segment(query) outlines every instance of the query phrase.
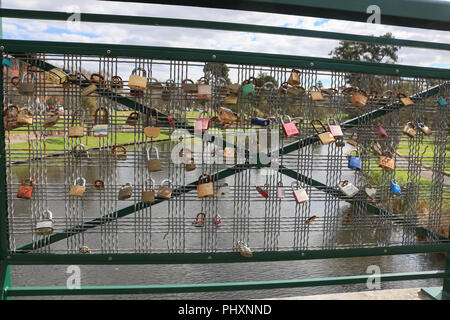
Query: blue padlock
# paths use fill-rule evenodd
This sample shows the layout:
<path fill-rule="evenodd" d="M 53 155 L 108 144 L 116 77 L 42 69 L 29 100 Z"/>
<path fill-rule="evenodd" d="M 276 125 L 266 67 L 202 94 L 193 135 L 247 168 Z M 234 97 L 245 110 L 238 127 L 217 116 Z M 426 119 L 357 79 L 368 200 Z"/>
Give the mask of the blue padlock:
<path fill-rule="evenodd" d="M 9 59 L 5 58 L 3 58 L 2 63 L 2 65 L 4 65 L 8 68 L 12 67 L 11 66 L 11 61 Z"/>
<path fill-rule="evenodd" d="M 442 107 L 447 106 L 448 104 L 447 100 L 445 98 L 442 98 L 438 99 L 438 105 Z"/>
<path fill-rule="evenodd" d="M 361 158 L 359 157 L 359 153 L 355 150 L 354 150 L 350 153 L 350 156 L 348 162 L 348 168 L 352 169 L 353 170 L 357 170 L 357 171 L 361 170 Z M 358 153 L 357 154 L 357 156 L 352 156 L 351 154 L 354 152 Z"/>
<path fill-rule="evenodd" d="M 395 196 L 400 196 L 402 194 L 401 189 L 401 187 L 394 181 L 396 180 L 393 180 L 390 187 L 391 187 L 391 193 Z"/>
<path fill-rule="evenodd" d="M 271 120 L 267 119 L 256 117 L 257 118 L 252 118 L 251 120 L 251 124 L 253 125 L 266 126 L 270 125 L 270 121 Z"/>

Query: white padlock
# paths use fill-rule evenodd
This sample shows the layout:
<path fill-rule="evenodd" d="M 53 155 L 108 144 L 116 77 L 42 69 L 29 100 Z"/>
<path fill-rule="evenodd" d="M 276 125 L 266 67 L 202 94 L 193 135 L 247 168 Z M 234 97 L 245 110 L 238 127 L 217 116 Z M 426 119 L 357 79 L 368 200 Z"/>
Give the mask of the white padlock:
<path fill-rule="evenodd" d="M 347 180 L 343 181 L 344 182 L 339 183 L 339 188 L 343 194 L 344 192 L 344 194 L 349 197 L 353 197 L 355 195 L 359 192 L 359 189 Z"/>

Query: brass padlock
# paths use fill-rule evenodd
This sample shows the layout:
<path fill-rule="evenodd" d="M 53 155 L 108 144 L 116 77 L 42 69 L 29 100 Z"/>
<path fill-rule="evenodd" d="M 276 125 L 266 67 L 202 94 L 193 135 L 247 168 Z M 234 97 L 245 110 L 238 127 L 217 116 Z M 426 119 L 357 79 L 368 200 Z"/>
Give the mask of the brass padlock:
<path fill-rule="evenodd" d="M 223 153 L 223 157 L 226 158 L 235 158 L 235 148 L 231 147 L 225 147 Z"/>
<path fill-rule="evenodd" d="M 17 117 L 19 112 L 19 108 L 16 106 L 11 105 L 11 106 L 6 107 L 3 111 L 4 130 L 10 131 L 15 129 L 21 127 L 21 124 L 17 122 Z"/>
<path fill-rule="evenodd" d="M 198 89 L 197 84 L 196 84 L 190 79 L 184 79 L 182 82 L 182 88 L 185 93 L 197 93 Z"/>
<path fill-rule="evenodd" d="M 126 156 L 127 151 L 125 147 L 122 145 L 114 145 L 111 150 L 111 154 L 115 160 L 120 161 L 122 160 L 123 161 L 127 159 L 127 154 Z"/>
<path fill-rule="evenodd" d="M 358 140 L 357 133 L 355 132 L 353 132 L 347 142 L 351 145 L 355 147 L 358 145 Z M 356 134 L 356 139 L 355 137 Z"/>
<path fill-rule="evenodd" d="M 108 132 L 109 114 L 108 109 L 104 107 L 100 107 L 96 109 L 94 116 L 94 124 L 92 129 L 94 138 L 95 137 L 106 137 L 108 136 Z M 98 124 L 98 115 L 100 111 L 103 111 L 103 124 Z"/>
<path fill-rule="evenodd" d="M 33 115 L 31 111 L 27 108 L 21 108 L 17 116 L 17 121 L 21 126 L 25 126 L 32 125 L 33 123 Z"/>
<path fill-rule="evenodd" d="M 150 186 L 147 186 L 147 183 L 144 183 L 144 185 L 142 193 L 142 202 L 145 203 L 154 203 L 155 201 L 155 192 L 154 188 L 155 182 L 151 177 L 150 179 L 146 180 L 150 182 Z"/>
<path fill-rule="evenodd" d="M 210 175 L 206 174 L 203 174 L 199 177 L 197 187 L 198 198 L 202 198 L 215 196 L 214 195 L 214 189 L 212 179 Z M 202 183 L 202 178 L 206 178 L 206 182 Z"/>
<path fill-rule="evenodd" d="M 24 74 L 22 78 L 22 82 L 19 85 L 18 89 L 20 94 L 30 96 L 34 94 L 36 86 L 35 83 L 35 77 L 34 72 L 28 72 Z M 31 81 L 26 81 L 27 79 L 31 74 Z"/>
<path fill-rule="evenodd" d="M 407 122 L 403 130 L 403 133 L 412 138 L 414 138 L 416 134 L 416 127 L 413 122 Z"/>
<path fill-rule="evenodd" d="M 238 96 L 234 95 L 229 95 L 231 96 L 225 96 L 223 100 L 223 104 L 226 105 L 236 105 L 238 100 Z"/>
<path fill-rule="evenodd" d="M 84 129 L 83 125 L 84 115 L 84 110 L 82 109 L 78 109 L 77 111 L 76 109 L 72 115 L 72 120 L 71 125 L 69 128 L 68 135 L 70 138 L 74 138 L 83 137 L 84 135 Z M 79 118 L 80 124 L 79 126 L 75 126 L 74 124 L 75 120 L 77 114 L 81 114 L 81 117 Z"/>
<path fill-rule="evenodd" d="M 68 80 L 68 75 L 62 70 L 58 68 L 54 68 L 50 70 L 45 72 L 45 79 L 53 83 L 53 84 L 60 85 L 66 83 Z"/>
<path fill-rule="evenodd" d="M 143 91 L 145 91 L 147 87 L 147 82 L 148 82 L 146 70 L 142 68 L 136 68 L 132 70 L 132 73 L 129 78 L 128 87 L 134 90 Z M 136 75 L 138 70 L 142 71 L 143 76 Z"/>
<path fill-rule="evenodd" d="M 84 194 L 86 190 L 86 181 L 83 177 L 79 177 L 75 179 L 73 184 L 70 189 L 69 196 L 78 197 L 82 197 Z M 80 179 L 82 183 L 80 186 L 78 183 L 78 182 Z"/>
<path fill-rule="evenodd" d="M 327 130 L 320 120 L 314 119 L 315 120 L 311 120 L 310 123 L 318 135 L 318 137 L 320 141 L 323 145 L 329 144 L 335 142 L 336 140 L 330 132 L 328 131 Z M 319 133 L 319 132 L 315 126 L 314 123 L 319 123 L 322 127 L 322 133 Z"/>
<path fill-rule="evenodd" d="M 297 204 L 301 204 L 306 202 L 309 201 L 309 198 L 307 193 L 306 190 L 300 187 L 297 181 L 293 181 L 291 184 L 292 192 L 293 190 L 293 195 L 295 199 Z M 295 184 L 295 189 L 294 187 Z"/>
<path fill-rule="evenodd" d="M 388 171 L 393 171 L 395 167 L 395 161 L 391 153 L 387 151 L 386 151 L 381 154 L 379 162 L 379 167 L 380 167 Z M 388 156 L 389 154 L 389 158 Z"/>
<path fill-rule="evenodd" d="M 153 108 L 149 110 L 148 109 L 146 120 L 146 126 L 144 129 L 144 133 L 147 137 L 151 138 L 155 138 L 159 136 L 160 132 L 160 128 L 158 126 L 157 128 L 158 120 L 158 110 L 154 108 Z M 150 119 L 150 115 L 154 113 L 156 116 L 155 124 L 154 127 L 151 123 Z"/>
<path fill-rule="evenodd" d="M 325 99 L 319 88 L 316 86 L 312 86 L 310 89 L 310 94 L 312 101 L 324 101 Z"/>
<path fill-rule="evenodd" d="M 58 111 L 56 111 L 51 113 L 46 117 L 45 118 L 43 126 L 46 127 L 44 128 L 53 127 L 59 121 L 60 117 L 60 115 Z"/>
<path fill-rule="evenodd" d="M 53 224 L 53 215 L 51 211 L 50 210 L 46 210 L 39 216 L 37 221 L 36 223 L 36 227 L 35 231 L 37 235 L 48 235 L 52 233 L 54 229 Z"/>
<path fill-rule="evenodd" d="M 401 102 L 404 106 L 408 107 L 414 105 L 413 101 L 408 97 L 404 94 L 403 93 L 399 93 L 398 92 L 397 97 Z"/>
<path fill-rule="evenodd" d="M 131 112 L 128 117 L 126 121 L 126 124 L 132 126 L 136 126 L 139 120 L 140 115 L 139 114 L 138 112 Z"/>
<path fill-rule="evenodd" d="M 82 143 L 75 145 L 72 150 L 72 154 L 73 154 L 75 158 L 88 158 L 89 156 L 88 152 L 86 148 Z"/>
<path fill-rule="evenodd" d="M 81 94 L 83 96 L 88 96 L 98 90 L 98 88 L 96 84 L 92 83 L 91 84 L 87 86 L 82 89 Z"/>
<path fill-rule="evenodd" d="M 432 130 L 422 122 L 420 122 L 417 124 L 421 131 L 426 135 L 430 135 L 432 134 Z"/>
<path fill-rule="evenodd" d="M 241 255 L 245 257 L 250 258 L 254 255 L 253 254 L 251 250 L 248 246 L 248 245 L 241 241 L 239 241 L 237 247 L 237 248 Z"/>
<path fill-rule="evenodd" d="M 161 183 L 161 184 L 158 190 L 157 197 L 162 199 L 166 199 L 167 200 L 171 198 L 173 190 L 172 183 L 169 179 L 164 179 Z M 168 186 L 164 186 L 164 182 L 165 184 L 167 181 Z"/>
<path fill-rule="evenodd" d="M 152 147 L 146 149 L 147 155 L 147 167 L 149 172 L 153 172 L 162 171 L 162 166 L 161 162 L 159 158 L 159 152 L 157 147 L 156 146 L 152 146 Z M 151 151 L 154 150 L 156 154 L 156 159 L 151 159 Z"/>
<path fill-rule="evenodd" d="M 207 99 L 211 99 L 212 95 L 212 90 L 210 85 L 209 84 L 209 80 L 205 77 L 203 77 L 198 80 L 198 88 L 197 95 L 198 99 L 204 100 Z"/>
<path fill-rule="evenodd" d="M 287 94 L 291 95 L 292 96 L 300 96 L 305 94 L 306 93 L 306 89 L 304 87 L 300 86 L 288 86 L 286 90 Z"/>
<path fill-rule="evenodd" d="M 300 79 L 301 73 L 300 71 L 296 69 L 292 69 L 291 74 L 287 82 L 289 84 L 294 87 L 300 85 Z"/>
<path fill-rule="evenodd" d="M 194 156 L 190 150 L 188 149 L 181 149 L 179 153 L 179 157 L 183 158 L 183 163 L 185 163 L 185 167 L 186 171 L 192 171 L 196 169 L 196 166 L 194 160 Z"/>
<path fill-rule="evenodd" d="M 363 107 L 367 104 L 368 98 L 366 91 L 363 90 L 358 88 L 348 87 L 350 88 L 347 88 L 343 89 L 342 94 L 346 95 L 351 94 L 352 94 L 350 101 L 353 105 L 355 105 L 359 107 Z"/>
<path fill-rule="evenodd" d="M 129 183 L 127 183 L 121 187 L 119 191 L 118 198 L 118 200 L 125 200 L 131 197 L 133 189 L 131 184 Z"/>

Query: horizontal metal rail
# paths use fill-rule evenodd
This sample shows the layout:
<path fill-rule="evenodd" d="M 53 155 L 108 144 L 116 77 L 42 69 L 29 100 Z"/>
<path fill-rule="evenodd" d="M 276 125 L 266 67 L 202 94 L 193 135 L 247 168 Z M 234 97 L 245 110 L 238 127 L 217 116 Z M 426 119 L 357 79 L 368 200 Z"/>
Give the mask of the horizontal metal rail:
<path fill-rule="evenodd" d="M 343 33 L 280 27 L 259 25 L 197 20 L 177 19 L 155 17 L 135 16 L 80 13 L 80 22 L 106 23 L 140 25 L 166 27 L 174 27 L 204 29 L 243 32 L 249 32 L 289 36 L 307 37 L 334 40 L 341 40 L 390 45 L 441 50 L 450 50 L 450 44 L 446 43 L 430 42 L 391 38 L 386 38 Z M 12 9 L 0 9 L 0 16 L 7 18 L 32 19 L 60 21 L 67 21 L 73 13 Z"/>
<path fill-rule="evenodd" d="M 367 275 L 349 276 L 322 278 L 286 280 L 259 281 L 243 282 L 217 283 L 177 284 L 161 285 L 140 285 L 118 286 L 87 286 L 76 289 L 61 286 L 45 287 L 5 287 L 4 292 L 5 296 L 9 297 L 28 296 L 75 295 L 144 294 L 184 293 L 199 292 L 207 292 L 253 290 L 265 290 L 287 288 L 293 288 L 350 284 L 364 283 L 374 275 L 368 274 Z M 449 276 L 445 271 L 425 271 L 423 272 L 393 273 L 379 275 L 379 279 L 384 282 L 440 278 L 445 278 Z"/>

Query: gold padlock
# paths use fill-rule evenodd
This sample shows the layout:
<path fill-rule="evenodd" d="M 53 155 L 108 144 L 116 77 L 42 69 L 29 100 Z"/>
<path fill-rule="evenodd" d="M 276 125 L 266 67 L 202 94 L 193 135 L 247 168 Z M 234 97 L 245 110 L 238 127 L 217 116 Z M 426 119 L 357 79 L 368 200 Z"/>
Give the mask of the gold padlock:
<path fill-rule="evenodd" d="M 379 167 L 380 167 L 388 171 L 394 171 L 395 165 L 395 161 L 391 153 L 387 151 L 386 151 L 381 154 L 379 162 Z M 389 157 L 387 156 L 388 154 L 389 156 Z"/>
<path fill-rule="evenodd" d="M 146 90 L 147 86 L 148 79 L 147 78 L 145 69 L 141 68 L 136 68 L 132 70 L 132 73 L 129 78 L 128 87 L 134 90 L 142 91 Z M 138 70 L 142 71 L 143 76 L 140 76 L 136 74 Z"/>
<path fill-rule="evenodd" d="M 314 119 L 315 120 L 311 120 L 310 123 L 318 135 L 318 137 L 320 141 L 323 145 L 329 144 L 335 142 L 336 140 L 332 134 L 328 131 L 327 130 L 320 120 Z M 319 123 L 322 127 L 323 131 L 324 132 L 320 133 L 319 132 L 315 126 L 314 123 Z"/>
<path fill-rule="evenodd" d="M 82 197 L 84 194 L 86 190 L 86 181 L 83 177 L 79 177 L 75 179 L 74 183 L 71 187 L 69 194 L 69 196 L 78 197 Z M 82 182 L 81 186 L 80 184 L 79 186 L 78 182 L 80 179 Z"/>
<path fill-rule="evenodd" d="M 416 128 L 413 122 L 407 122 L 403 130 L 403 133 L 407 135 L 412 138 L 414 138 L 416 134 Z"/>
<path fill-rule="evenodd" d="M 46 81 L 47 80 L 48 80 L 54 84 L 59 85 L 66 83 L 68 80 L 68 75 L 62 70 L 58 68 L 54 68 L 50 70 L 45 72 Z"/>
<path fill-rule="evenodd" d="M 123 185 L 119 191 L 118 198 L 118 200 L 125 200 L 131 197 L 132 193 L 132 185 L 129 183 L 125 183 L 127 184 Z"/>
<path fill-rule="evenodd" d="M 196 84 L 190 79 L 184 79 L 182 82 L 182 88 L 185 93 L 197 93 L 198 89 Z"/>
<path fill-rule="evenodd" d="M 80 109 L 76 109 L 72 115 L 72 120 L 71 125 L 69 128 L 68 136 L 71 138 L 76 138 L 85 136 L 84 135 L 84 128 L 82 124 L 83 124 L 84 116 L 84 110 Z M 81 114 L 80 120 L 80 124 L 79 126 L 75 126 L 74 124 L 75 120 L 77 114 Z"/>
<path fill-rule="evenodd" d="M 342 94 L 347 95 L 352 94 L 350 101 L 353 105 L 355 105 L 359 107 L 363 107 L 366 105 L 368 98 L 367 94 L 364 90 L 357 88 L 350 87 L 342 90 Z"/>
<path fill-rule="evenodd" d="M 316 86 L 312 86 L 310 89 L 310 94 L 312 101 L 324 101 L 325 99 L 319 88 Z"/>
<path fill-rule="evenodd" d="M 198 198 L 210 197 L 214 196 L 214 190 L 211 176 L 207 174 L 203 174 L 199 177 L 197 187 Z M 203 183 L 202 182 L 202 178 L 206 178 L 207 182 Z"/>
<path fill-rule="evenodd" d="M 160 186 L 158 190 L 157 197 L 159 198 L 168 200 L 169 199 L 172 197 L 173 188 L 172 187 L 172 182 L 168 179 L 166 179 L 162 181 Z M 168 186 L 164 186 L 164 182 L 165 184 L 167 181 Z"/>
<path fill-rule="evenodd" d="M 148 170 L 149 172 L 153 172 L 162 171 L 162 166 L 161 162 L 159 158 L 159 152 L 157 147 L 156 146 L 152 146 L 152 147 L 146 149 L 147 155 L 147 164 Z M 151 159 L 151 151 L 154 150 L 156 154 L 156 159 Z"/>
<path fill-rule="evenodd" d="M 353 132 L 347 142 L 351 145 L 356 147 L 358 144 L 358 137 L 356 136 L 356 139 L 355 136 L 358 133 L 354 132 Z"/>
<path fill-rule="evenodd" d="M 43 125 L 45 128 L 52 127 L 59 121 L 60 117 L 60 115 L 58 111 L 56 111 L 51 113 L 46 117 Z"/>
<path fill-rule="evenodd" d="M 414 105 L 413 101 L 408 97 L 404 94 L 402 93 L 398 93 L 397 96 L 397 98 L 401 101 L 404 106 L 408 107 Z"/>
<path fill-rule="evenodd" d="M 27 108 L 21 108 L 17 116 L 17 123 L 23 126 L 25 126 L 32 125 L 33 121 L 33 115 L 31 111 Z"/>
<path fill-rule="evenodd" d="M 93 83 L 82 89 L 81 94 L 83 96 L 88 96 L 98 90 L 98 89 L 97 85 Z"/>
<path fill-rule="evenodd" d="M 236 105 L 238 100 L 238 96 L 232 95 L 234 96 L 228 96 L 224 97 L 223 104 L 226 105 Z"/>
<path fill-rule="evenodd" d="M 147 113 L 146 122 L 146 126 L 144 129 L 144 133 L 147 137 L 151 138 L 155 138 L 159 136 L 160 132 L 160 129 L 161 128 L 157 127 L 158 121 L 158 110 L 154 108 L 151 108 Z M 150 115 L 154 113 L 156 116 L 155 126 L 152 125 L 150 119 Z"/>
<path fill-rule="evenodd" d="M 301 73 L 300 71 L 296 69 L 292 69 L 291 74 L 287 82 L 289 84 L 294 87 L 300 85 L 300 77 Z"/>
<path fill-rule="evenodd" d="M 155 201 L 155 191 L 154 189 L 155 181 L 151 178 L 147 180 L 150 181 L 150 186 L 147 187 L 147 185 L 145 182 L 144 187 L 142 193 L 142 202 L 145 203 L 154 203 Z"/>

